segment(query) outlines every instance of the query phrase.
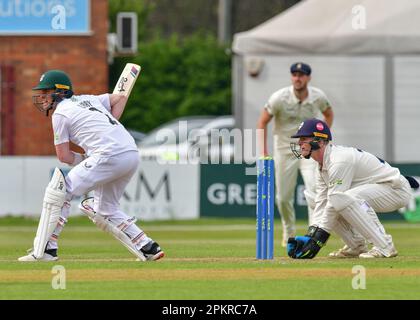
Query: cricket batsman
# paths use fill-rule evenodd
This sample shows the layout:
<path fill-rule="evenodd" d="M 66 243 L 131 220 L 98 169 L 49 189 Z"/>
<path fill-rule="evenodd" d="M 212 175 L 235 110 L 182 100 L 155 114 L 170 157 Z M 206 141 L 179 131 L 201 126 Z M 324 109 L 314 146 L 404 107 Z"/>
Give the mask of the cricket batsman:
<path fill-rule="evenodd" d="M 45 191 L 40 219 L 32 250 L 17 260 L 24 262 L 57 260 L 58 239 L 67 221 L 70 210 L 70 202 L 73 197 L 82 196 L 93 190 L 94 198 L 83 201 L 82 209 L 99 228 L 111 234 L 140 260 L 157 260 L 165 256 L 160 246 L 135 224 L 136 218 L 130 217 L 119 208 L 119 201 L 126 187 L 139 165 L 139 156 L 137 147 L 132 137 L 118 120 L 123 112 L 127 101 L 127 96 L 115 94 L 91 95 L 74 95 L 72 83 L 68 75 L 60 70 L 50 70 L 42 75 L 38 84 L 34 89 L 33 102 L 36 107 L 47 116 L 51 113 L 55 148 L 58 159 L 72 167 L 66 178 L 57 167 Z M 85 154 L 74 153 L 70 148 L 70 141 L 84 149 Z"/>

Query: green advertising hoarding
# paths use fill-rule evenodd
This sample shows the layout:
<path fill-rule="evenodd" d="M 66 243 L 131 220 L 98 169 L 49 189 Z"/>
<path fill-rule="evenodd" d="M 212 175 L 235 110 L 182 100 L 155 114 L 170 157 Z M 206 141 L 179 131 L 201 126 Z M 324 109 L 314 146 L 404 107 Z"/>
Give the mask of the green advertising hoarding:
<path fill-rule="evenodd" d="M 255 217 L 255 206 L 257 193 L 256 184 L 256 175 L 255 165 L 235 164 L 210 164 L 201 166 L 200 215 L 206 217 Z M 404 220 L 404 215 L 413 220 L 420 216 L 420 194 L 415 197 L 403 216 L 403 214 L 396 212 L 379 214 L 380 220 Z M 307 220 L 307 208 L 303 193 L 304 188 L 303 181 L 299 174 L 295 195 L 295 206 L 297 219 Z M 410 175 L 420 177 L 420 164 L 395 164 L 401 171 L 405 175 Z M 276 217 L 279 217 L 278 209 L 276 208 Z"/>

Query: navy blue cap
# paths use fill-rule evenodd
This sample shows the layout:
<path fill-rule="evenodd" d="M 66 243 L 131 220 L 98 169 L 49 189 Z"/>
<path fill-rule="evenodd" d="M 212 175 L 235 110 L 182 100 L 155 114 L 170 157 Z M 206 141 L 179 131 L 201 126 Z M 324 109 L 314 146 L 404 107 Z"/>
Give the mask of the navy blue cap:
<path fill-rule="evenodd" d="M 309 65 L 302 62 L 298 62 L 293 64 L 292 64 L 290 68 L 290 72 L 292 73 L 296 72 L 300 72 L 304 74 L 309 76 L 311 73 L 311 68 Z"/>
<path fill-rule="evenodd" d="M 297 132 L 295 135 L 291 136 L 291 138 L 310 137 L 315 137 L 327 140 L 332 140 L 332 137 L 331 132 L 328 126 L 324 121 L 314 118 L 306 120 L 305 121 L 301 123 Z"/>

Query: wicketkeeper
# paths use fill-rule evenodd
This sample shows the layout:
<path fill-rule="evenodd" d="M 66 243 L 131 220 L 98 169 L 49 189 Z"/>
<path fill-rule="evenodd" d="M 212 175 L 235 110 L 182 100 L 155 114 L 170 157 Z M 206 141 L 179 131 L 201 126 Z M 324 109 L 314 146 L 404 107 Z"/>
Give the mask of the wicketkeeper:
<path fill-rule="evenodd" d="M 315 257 L 319 251 L 326 243 L 332 231 L 336 232 L 347 245 L 329 255 L 335 257 L 386 258 L 394 257 L 398 254 L 393 242 L 391 235 L 387 234 L 377 216 L 376 212 L 392 212 L 407 205 L 412 195 L 412 188 L 419 188 L 418 182 L 413 177 L 404 177 L 397 168 L 391 166 L 383 160 L 365 151 L 350 147 L 336 146 L 331 143 L 332 137 L 328 125 L 323 121 L 316 119 L 310 119 L 303 122 L 293 138 L 299 138 L 298 149 L 296 144 L 291 143 L 291 149 L 297 157 L 311 158 L 318 162 L 315 200 L 310 202 L 314 205 L 313 220 L 305 236 L 297 236 L 288 240 L 287 250 L 289 257 L 297 259 L 310 259 Z M 367 242 L 373 244 L 372 249 L 368 249 Z"/>
<path fill-rule="evenodd" d="M 291 64 L 290 70 L 292 85 L 281 89 L 272 94 L 261 112 L 257 125 L 257 129 L 262 129 L 264 133 L 263 139 L 260 143 L 261 147 L 261 152 L 260 156 L 265 157 L 269 155 L 266 136 L 268 123 L 274 118 L 274 145 L 273 154 L 275 163 L 276 201 L 281 217 L 283 236 L 281 245 L 285 247 L 289 237 L 295 236 L 296 227 L 294 203 L 295 190 L 299 170 L 302 176 L 305 186 L 305 198 L 314 197 L 315 187 L 315 177 L 316 163 L 312 161 L 303 161 L 295 158 L 290 150 L 291 135 L 295 133 L 302 121 L 315 117 L 322 113 L 326 122 L 332 125 L 334 114 L 331 105 L 324 92 L 318 88 L 309 86 L 312 70 L 308 64 L 301 62 Z M 308 214 L 309 226 L 312 221 L 312 209 L 308 205 Z"/>
<path fill-rule="evenodd" d="M 71 199 L 76 196 L 82 196 L 93 190 L 94 198 L 83 201 L 82 209 L 99 228 L 111 234 L 140 260 L 156 260 L 163 257 L 164 253 L 156 242 L 151 239 L 135 224 L 136 220 L 119 209 L 119 201 L 128 183 L 139 165 L 138 149 L 132 137 L 118 121 L 126 105 L 127 98 L 121 95 L 105 94 L 97 96 L 89 95 L 74 95 L 71 81 L 65 72 L 58 70 L 50 70 L 42 75 L 39 84 L 33 89 L 38 93 L 33 96 L 33 101 L 36 107 L 47 115 L 52 112 L 52 121 L 56 154 L 60 161 L 73 166 L 66 178 L 57 167 L 45 192 L 42 211 L 33 247 L 29 254 L 19 258 L 19 261 L 57 261 L 58 238 L 69 217 Z M 85 155 L 73 152 L 70 148 L 70 141 L 84 149 Z"/>

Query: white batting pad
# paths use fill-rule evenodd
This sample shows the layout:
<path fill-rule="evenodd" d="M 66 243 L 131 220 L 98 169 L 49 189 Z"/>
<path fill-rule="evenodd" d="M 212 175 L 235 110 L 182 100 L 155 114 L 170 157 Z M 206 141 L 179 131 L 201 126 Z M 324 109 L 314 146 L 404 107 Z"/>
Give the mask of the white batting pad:
<path fill-rule="evenodd" d="M 87 198 L 81 202 L 79 207 L 83 213 L 85 213 L 94 223 L 98 228 L 112 235 L 116 239 L 122 243 L 131 253 L 138 257 L 140 261 L 146 261 L 146 257 L 142 253 L 139 249 L 138 251 L 133 241 L 137 239 L 132 239 L 123 231 L 127 228 L 132 224 L 135 223 L 135 219 L 130 221 L 125 224 L 115 225 L 112 222 L 98 214 L 93 210 L 93 198 Z"/>
<path fill-rule="evenodd" d="M 367 202 L 355 198 L 345 193 L 338 192 L 330 195 L 329 199 L 331 204 L 343 218 L 353 226 L 355 230 L 359 232 L 364 237 L 378 248 L 384 255 L 388 257 L 393 247 L 392 238 L 386 234 L 382 225 L 379 221 L 379 219 L 376 220 L 372 217 L 377 215 Z M 340 211 L 336 208 L 342 209 Z"/>
<path fill-rule="evenodd" d="M 59 168 L 55 168 L 54 173 L 46 189 L 43 201 L 43 206 L 39 223 L 35 239 L 34 240 L 34 250 L 33 254 L 37 259 L 42 257 L 44 253 L 46 245 L 57 225 L 63 205 L 65 200 L 66 192 L 65 179 L 63 174 Z"/>

